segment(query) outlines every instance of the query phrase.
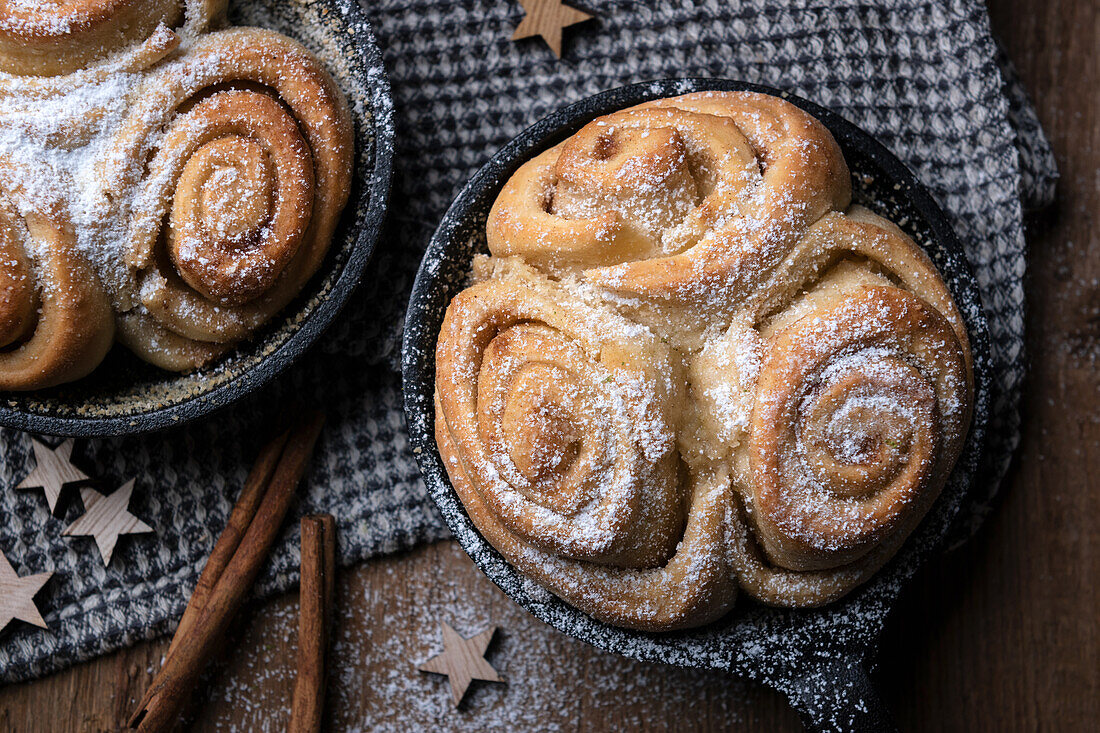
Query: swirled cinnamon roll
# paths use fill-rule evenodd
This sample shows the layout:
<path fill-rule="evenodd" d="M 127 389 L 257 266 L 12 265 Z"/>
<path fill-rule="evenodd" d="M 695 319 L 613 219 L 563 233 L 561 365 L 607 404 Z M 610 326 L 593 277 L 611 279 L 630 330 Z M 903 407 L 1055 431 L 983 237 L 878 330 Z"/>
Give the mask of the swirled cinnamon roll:
<path fill-rule="evenodd" d="M 766 604 L 810 607 L 832 601 L 863 582 L 895 553 L 941 491 L 964 445 L 974 396 L 966 326 L 935 266 L 914 242 L 891 222 L 850 203 L 849 174 L 835 142 L 817 121 L 783 101 L 763 95 L 707 93 L 662 100 L 603 117 L 525 165 L 506 183 L 487 220 L 488 260 L 475 261 L 476 284 L 454 297 L 446 316 L 437 349 L 437 441 L 454 486 L 478 529 L 516 566 L 574 605 L 607 622 L 660 631 L 705 623 L 731 609 L 737 587 Z M 644 403 L 656 421 L 623 408 Z"/>
<path fill-rule="evenodd" d="M 735 591 L 723 552 L 726 495 L 701 483 L 685 482 L 675 442 L 684 389 L 681 367 L 673 354 L 654 334 L 604 308 L 592 307 L 518 264 L 503 262 L 490 277 L 457 296 L 449 308 L 437 348 L 437 437 L 449 472 L 475 525 L 512 561 L 570 601 L 601 618 L 636 628 L 661 629 L 708 621 L 727 610 Z"/>
<path fill-rule="evenodd" d="M 300 44 L 275 32 L 247 27 L 209 33 L 221 20 L 226 0 L 0 0 L 0 158 L 17 158 L 30 169 L 19 178 L 27 201 L 50 201 L 44 210 L 21 206 L 3 246 L 8 270 L 0 270 L 6 320 L 0 346 L 26 355 L 46 340 L 60 348 L 66 339 L 30 338 L 34 322 L 41 326 L 50 301 L 41 283 L 96 281 L 97 293 L 106 290 L 120 341 L 148 362 L 182 372 L 206 365 L 249 336 L 291 302 L 321 266 L 349 192 L 353 150 L 351 119 L 344 98 L 318 60 Z M 42 385 L 81 377 L 93 350 L 73 342 L 70 367 L 63 369 L 43 358 L 41 380 L 16 379 L 16 371 L 0 375 L 0 385 Z M 79 313 L 88 306 L 83 289 L 68 286 L 55 293 L 60 313 Z M 30 251 L 15 255 L 13 242 L 40 242 L 57 240 L 49 258 Z M 87 327 L 88 342 L 101 346 L 102 330 Z M 12 356 L 0 368 L 15 370 Z"/>
<path fill-rule="evenodd" d="M 86 375 L 100 363 L 113 342 L 114 321 L 107 297 L 90 265 L 77 249 L 72 227 L 59 203 L 25 200 L 15 183 L 16 171 L 0 162 L 0 390 L 30 390 L 57 385 Z"/>
<path fill-rule="evenodd" d="M 785 605 L 815 605 L 833 599 L 863 581 L 897 550 L 938 494 L 959 455 L 969 423 L 972 388 L 968 340 L 962 319 L 931 262 L 908 237 L 887 221 L 857 207 L 849 215 L 829 214 L 813 226 L 777 270 L 770 283 L 752 296 L 726 333 L 703 348 L 690 369 L 702 426 L 701 462 L 726 465 L 741 508 L 731 551 L 743 589 L 764 601 Z"/>
<path fill-rule="evenodd" d="M 517 255 L 548 270 L 582 269 L 589 282 L 623 293 L 723 310 L 731 298 L 756 285 L 808 226 L 827 212 L 847 207 L 851 194 L 848 170 L 835 140 L 818 121 L 790 103 L 768 95 L 746 92 L 705 92 L 652 102 L 596 119 L 566 141 L 524 164 L 508 181 L 492 208 L 486 229 L 490 251 L 497 256 Z"/>
<path fill-rule="evenodd" d="M 57 76 L 77 71 L 118 52 L 129 51 L 147 59 L 160 58 L 177 43 L 171 29 L 185 24 L 191 31 L 200 31 L 224 11 L 225 0 L 0 0 L 0 73 L 24 76 Z"/>
<path fill-rule="evenodd" d="M 105 165 L 106 199 L 118 202 L 118 215 L 130 221 L 126 259 L 133 276 L 113 293 L 120 311 L 120 339 L 143 358 L 168 369 L 190 369 L 201 365 L 251 333 L 289 303 L 320 266 L 349 192 L 353 144 L 349 114 L 343 97 L 319 62 L 297 42 L 267 30 L 240 28 L 204 35 L 181 55 L 150 73 Z"/>

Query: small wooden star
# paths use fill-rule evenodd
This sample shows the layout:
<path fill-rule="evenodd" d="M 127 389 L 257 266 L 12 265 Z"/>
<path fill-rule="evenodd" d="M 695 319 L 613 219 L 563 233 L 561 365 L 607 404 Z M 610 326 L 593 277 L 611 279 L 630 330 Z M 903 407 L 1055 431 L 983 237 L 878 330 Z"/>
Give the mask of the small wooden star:
<path fill-rule="evenodd" d="M 91 488 L 81 488 L 81 495 L 86 512 L 62 532 L 63 536 L 93 536 L 103 559 L 105 566 L 109 564 L 120 534 L 153 533 L 154 529 L 127 511 L 134 486 L 135 480 L 131 479 L 120 488 L 108 495 L 104 495 Z"/>
<path fill-rule="evenodd" d="M 453 705 L 457 708 L 473 679 L 495 682 L 503 682 L 495 670 L 484 658 L 484 654 L 497 628 L 491 627 L 469 639 L 463 639 L 448 623 L 444 622 L 440 624 L 445 651 L 430 659 L 419 667 L 420 671 L 447 675 L 451 688 Z"/>
<path fill-rule="evenodd" d="M 4 628 L 15 618 L 45 629 L 47 625 L 34 603 L 33 598 L 52 576 L 52 572 L 41 573 L 22 577 L 18 576 L 4 554 L 0 551 L 0 629 Z"/>
<path fill-rule="evenodd" d="M 563 4 L 561 0 L 519 0 L 527 14 L 515 30 L 511 40 L 517 40 L 537 35 L 541 36 L 556 56 L 561 58 L 562 31 L 566 27 L 591 19 L 592 15 Z"/>
<path fill-rule="evenodd" d="M 24 490 L 42 488 L 46 497 L 50 512 L 54 514 L 62 489 L 71 484 L 90 481 L 90 477 L 72 464 L 70 459 L 74 444 L 74 439 L 65 440 L 56 448 L 52 448 L 32 437 L 32 447 L 35 455 L 36 465 L 29 475 L 14 488 Z"/>

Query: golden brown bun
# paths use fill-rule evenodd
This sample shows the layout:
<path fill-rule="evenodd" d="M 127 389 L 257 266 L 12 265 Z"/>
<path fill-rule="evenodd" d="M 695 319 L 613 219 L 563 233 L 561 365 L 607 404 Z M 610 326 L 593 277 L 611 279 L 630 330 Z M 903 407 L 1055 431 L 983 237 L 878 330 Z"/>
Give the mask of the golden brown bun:
<path fill-rule="evenodd" d="M 708 343 L 693 360 L 690 372 L 700 428 L 695 452 L 701 465 L 722 465 L 738 497 L 741 541 L 732 546 L 742 588 L 763 601 L 784 605 L 818 605 L 838 597 L 866 579 L 892 555 L 928 510 L 959 455 L 969 424 L 972 389 L 969 347 L 964 324 L 934 266 L 912 241 L 888 221 L 856 206 L 849 214 L 829 214 L 816 223 L 776 269 L 770 282 L 748 299 L 725 333 Z"/>
<path fill-rule="evenodd" d="M 353 148 L 351 121 L 344 98 L 315 57 L 295 41 L 263 29 L 239 28 L 204 35 L 181 56 L 157 67 L 144 83 L 138 102 L 113 143 L 113 156 L 105 174 L 107 198 L 124 202 L 124 193 L 136 187 L 127 260 L 133 271 L 133 282 L 113 295 L 126 319 L 124 342 L 142 357 L 169 368 L 190 369 L 201 366 L 215 353 L 248 336 L 286 306 L 320 267 L 349 194 Z M 167 331 L 178 347 L 188 340 L 195 344 L 157 356 Z M 144 170 L 129 162 L 150 159 Z"/>
<path fill-rule="evenodd" d="M 225 10 L 225 0 L 44 0 L 34 3 L 11 0 L 0 0 L 0 72 L 20 76 L 59 76 L 77 71 L 118 52 L 140 48 L 144 42 L 157 35 L 159 28 L 168 29 L 182 24 L 186 10 L 188 24 L 199 31 Z"/>
<path fill-rule="evenodd" d="M 38 176 L 0 173 L 12 185 L 18 179 L 28 200 L 53 202 L 45 217 L 72 245 L 53 249 L 72 254 L 43 261 L 11 256 L 7 272 L 0 267 L 0 288 L 4 288 L 0 345 L 22 343 L 31 327 L 28 266 L 73 267 L 67 278 L 75 282 L 98 277 L 118 324 L 117 338 L 141 358 L 165 369 L 187 371 L 202 367 L 250 337 L 297 296 L 322 265 L 350 189 L 354 141 L 347 102 L 319 61 L 303 45 L 272 31 L 250 27 L 211 32 L 222 20 L 226 0 L 50 0 L 39 3 L 0 0 L 0 144 L 44 170 Z M 84 375 L 85 369 L 54 370 L 61 382 Z M 29 214 L 20 226 L 38 226 Z M 60 303 L 77 311 L 84 305 Z M 71 360 L 85 363 L 76 350 Z"/>
<path fill-rule="evenodd" d="M 716 619 L 732 601 L 735 587 L 723 556 L 725 497 L 703 483 L 685 484 L 675 442 L 685 390 L 682 371 L 671 351 L 654 335 L 606 309 L 588 305 L 515 262 L 498 262 L 490 278 L 464 291 L 451 302 L 437 347 L 437 439 L 443 459 L 472 520 L 506 557 L 566 599 L 597 616 L 633 628 L 657 630 Z"/>
<path fill-rule="evenodd" d="M 17 172 L 0 162 L 0 390 L 24 391 L 53 386 L 85 376 L 101 362 L 113 342 L 114 320 L 107 297 L 95 273 L 77 248 L 73 229 L 60 204 L 22 201 L 14 181 Z"/>
<path fill-rule="evenodd" d="M 580 267 L 590 282 L 622 293 L 720 309 L 732 297 L 758 284 L 758 279 L 814 221 L 828 211 L 846 208 L 851 198 L 849 174 L 837 143 L 818 121 L 790 103 L 768 95 L 748 92 L 704 92 L 655 101 L 594 120 L 571 138 L 523 165 L 504 187 L 488 216 L 487 235 L 490 251 L 497 256 L 517 255 L 549 271 Z"/>
<path fill-rule="evenodd" d="M 704 93 L 663 100 L 597 119 L 572 137 L 521 167 L 500 193 L 486 224 L 491 256 L 474 261 L 475 283 L 451 302 L 437 347 L 437 440 L 449 474 L 475 525 L 512 563 L 569 602 L 603 620 L 637 629 L 664 630 L 704 624 L 731 609 L 738 588 L 766 604 L 802 607 L 829 603 L 863 582 L 895 553 L 941 491 L 961 451 L 969 425 L 973 394 L 970 351 L 964 322 L 931 260 L 896 225 L 858 206 L 849 208 L 849 174 L 835 142 L 818 122 L 782 100 L 755 94 Z M 645 404 L 657 410 L 659 430 L 608 405 Z M 667 448 L 642 461 L 643 436 L 660 433 Z M 629 465 L 631 481 L 616 483 L 595 469 Z M 619 500 L 632 509 L 600 514 Z"/>

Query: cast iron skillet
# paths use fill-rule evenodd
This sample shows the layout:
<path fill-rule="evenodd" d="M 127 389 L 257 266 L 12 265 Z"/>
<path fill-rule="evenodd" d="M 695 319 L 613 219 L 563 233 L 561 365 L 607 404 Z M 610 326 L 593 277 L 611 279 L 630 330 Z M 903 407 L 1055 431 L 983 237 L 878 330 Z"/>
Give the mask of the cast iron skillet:
<path fill-rule="evenodd" d="M 739 82 L 708 79 L 678 79 L 632 85 L 599 94 L 553 113 L 519 135 L 488 161 L 457 196 L 431 241 L 416 278 L 408 308 L 403 349 L 405 409 L 413 446 L 428 488 L 457 539 L 481 570 L 518 604 L 557 629 L 602 648 L 634 658 L 691 667 L 723 669 L 771 686 L 785 694 L 811 730 L 882 730 L 893 726 L 866 673 L 884 622 L 903 585 L 939 546 L 968 491 L 983 449 L 988 412 L 990 373 L 988 332 L 978 289 L 963 251 L 943 212 L 910 171 L 879 143 L 844 119 L 810 102 L 776 90 Z M 727 617 L 702 628 L 670 633 L 643 633 L 607 625 L 572 607 L 522 576 L 483 538 L 468 517 L 445 472 L 434 440 L 434 349 L 446 306 L 464 284 L 472 253 L 485 250 L 484 227 L 488 211 L 502 185 L 521 163 L 572 134 L 593 118 L 648 100 L 700 90 L 750 90 L 782 96 L 821 120 L 840 143 L 853 176 L 854 199 L 900 224 L 930 255 L 944 277 L 966 321 L 974 357 L 976 400 L 973 420 L 964 453 L 937 503 L 894 559 L 871 580 L 842 599 L 819 609 L 794 610 L 765 607 L 742 597 Z"/>
<path fill-rule="evenodd" d="M 267 26 L 302 41 L 320 58 L 346 96 L 353 114 L 356 155 L 351 194 L 323 265 L 300 295 L 251 339 L 208 369 L 184 376 L 151 367 L 117 345 L 93 374 L 79 381 L 48 390 L 0 395 L 0 426 L 46 434 L 85 437 L 138 433 L 181 424 L 219 409 L 259 388 L 297 359 L 317 340 L 353 291 L 375 246 L 388 196 L 393 146 L 393 106 L 381 57 L 367 21 L 357 3 L 340 0 L 306 0 L 290 3 L 280 0 L 236 0 L 231 5 L 231 24 Z"/>

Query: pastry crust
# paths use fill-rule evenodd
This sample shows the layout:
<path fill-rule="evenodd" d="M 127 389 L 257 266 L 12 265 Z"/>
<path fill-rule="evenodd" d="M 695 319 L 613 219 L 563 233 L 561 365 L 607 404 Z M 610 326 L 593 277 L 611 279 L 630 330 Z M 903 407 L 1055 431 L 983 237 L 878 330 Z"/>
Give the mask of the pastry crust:
<path fill-rule="evenodd" d="M 126 256 L 133 278 L 113 293 L 119 312 L 136 311 L 179 338 L 197 342 L 193 351 L 205 358 L 178 362 L 184 370 L 202 366 L 208 351 L 202 344 L 231 344 L 245 338 L 289 303 L 320 267 L 351 188 L 352 125 L 344 98 L 316 59 L 301 45 L 274 32 L 252 28 L 238 28 L 205 35 L 179 58 L 156 68 L 143 85 L 139 104 L 133 109 L 110 147 L 115 151 L 104 172 L 106 198 L 126 202 L 125 191 L 136 190 L 129 212 L 130 226 Z M 142 331 L 131 331 L 125 342 L 141 355 L 155 350 Z M 192 105 L 190 101 L 205 90 L 231 84 L 260 84 L 260 89 L 220 90 Z M 130 161 L 152 157 L 147 168 L 135 168 Z"/>
<path fill-rule="evenodd" d="M 59 202 L 26 201 L 19 187 L 11 184 L 17 175 L 11 161 L 0 159 L 0 390 L 29 390 L 50 387 L 85 376 L 96 367 L 110 349 L 114 334 L 114 321 L 107 297 L 94 271 L 77 249 L 72 226 Z"/>
<path fill-rule="evenodd" d="M 0 73 L 18 76 L 56 77 L 73 73 L 101 63 L 108 58 L 128 55 L 147 56 L 150 48 L 162 44 L 166 30 L 183 26 L 190 32 L 202 31 L 224 13 L 226 0 L 45 0 L 29 3 L 22 0 L 0 0 Z M 134 59 L 129 59 L 127 65 L 134 66 Z"/>
<path fill-rule="evenodd" d="M 302 45 L 275 32 L 255 27 L 210 31 L 222 18 L 226 0 L 63 0 L 41 3 L 0 0 L 0 144 L 25 156 L 20 169 L 0 167 L 0 186 L 24 188 L 31 209 L 48 200 L 50 210 L 38 215 L 53 226 L 51 258 L 37 257 L 7 241 L 0 273 L 0 348 L 40 342 L 55 332 L 41 328 L 33 341 L 27 341 L 43 286 L 55 281 L 95 283 L 98 313 L 105 292 L 120 341 L 141 358 L 167 370 L 188 371 L 205 366 L 253 334 L 293 300 L 322 265 L 350 190 L 354 146 L 351 117 L 344 97 L 319 61 Z M 37 380 L 0 373 L 0 389 L 32 389 L 85 376 L 106 353 L 114 327 L 106 335 L 100 329 L 88 329 L 97 348 L 79 347 L 57 335 L 49 348 L 74 363 L 65 370 L 43 364 Z M 86 312 L 90 286 L 49 291 L 63 309 Z M 0 371 L 14 369 L 15 358 L 5 355 Z"/>
<path fill-rule="evenodd" d="M 861 207 L 849 207 L 849 174 L 833 138 L 817 121 L 781 99 L 750 93 L 703 93 L 654 102 L 596 120 L 566 141 L 522 166 L 501 192 L 486 224 L 491 257 L 475 260 L 475 283 L 452 300 L 437 345 L 437 441 L 449 474 L 474 524 L 510 561 L 569 602 L 610 623 L 650 631 L 704 624 L 731 609 L 738 588 L 764 603 L 799 607 L 828 603 L 863 582 L 896 552 L 939 494 L 964 445 L 973 397 L 971 357 L 964 323 L 932 261 L 896 225 Z M 633 436 L 646 421 L 609 410 L 593 410 L 589 390 L 626 390 L 616 400 L 654 404 L 672 448 L 649 464 L 624 447 L 616 429 Z M 609 353 L 627 352 L 622 365 L 652 376 L 627 382 L 597 369 Z M 629 467 L 630 483 L 592 478 L 598 459 Z M 612 499 L 636 508 L 611 515 L 596 509 Z"/>
<path fill-rule="evenodd" d="M 499 256 L 516 255 L 548 269 L 582 268 L 588 281 L 619 293 L 666 300 L 720 312 L 739 295 L 759 284 L 758 278 L 783 255 L 805 229 L 829 210 L 843 210 L 851 200 L 849 173 L 838 145 L 821 123 L 797 107 L 772 96 L 748 92 L 702 92 L 648 103 L 594 120 L 568 140 L 522 166 L 500 193 L 486 223 L 490 251 Z"/>
<path fill-rule="evenodd" d="M 519 262 L 506 260 L 491 263 L 489 277 L 456 297 L 447 312 L 437 351 L 437 439 L 447 469 L 470 515 L 494 545 L 513 562 L 571 602 L 595 614 L 630 627 L 662 629 L 711 620 L 724 612 L 736 592 L 723 552 L 728 493 L 708 481 L 687 482 L 675 443 L 685 397 L 683 372 L 675 354 L 656 335 L 604 307 L 589 304 Z"/>

